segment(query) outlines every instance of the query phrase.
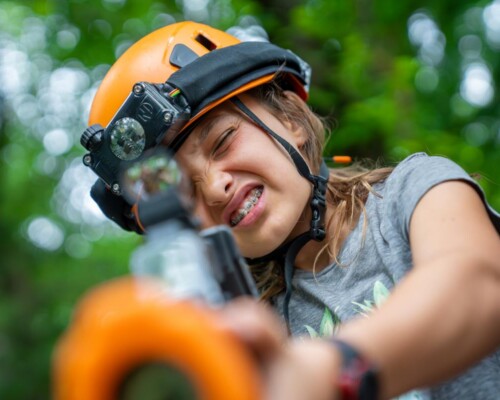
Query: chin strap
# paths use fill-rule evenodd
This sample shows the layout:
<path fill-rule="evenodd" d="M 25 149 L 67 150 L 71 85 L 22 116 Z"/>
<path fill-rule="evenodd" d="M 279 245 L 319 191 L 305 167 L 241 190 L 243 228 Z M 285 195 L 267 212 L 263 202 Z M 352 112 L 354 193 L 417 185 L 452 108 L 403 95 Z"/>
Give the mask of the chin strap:
<path fill-rule="evenodd" d="M 311 213 L 311 221 L 309 231 L 305 232 L 288 242 L 283 244 L 271 253 L 261 257 L 247 260 L 248 264 L 254 264 L 276 260 L 284 260 L 284 274 L 286 290 L 283 305 L 283 314 L 288 327 L 289 327 L 289 304 L 293 290 L 292 285 L 295 258 L 304 245 L 311 240 L 320 241 L 324 239 L 326 234 L 325 227 L 326 193 L 329 172 L 328 168 L 324 162 L 321 163 L 319 175 L 312 175 L 307 164 L 299 152 L 287 141 L 273 131 L 262 121 L 236 97 L 230 100 L 248 117 L 260 128 L 274 139 L 288 152 L 300 175 L 312 183 L 313 187 L 312 194 L 310 201 Z"/>

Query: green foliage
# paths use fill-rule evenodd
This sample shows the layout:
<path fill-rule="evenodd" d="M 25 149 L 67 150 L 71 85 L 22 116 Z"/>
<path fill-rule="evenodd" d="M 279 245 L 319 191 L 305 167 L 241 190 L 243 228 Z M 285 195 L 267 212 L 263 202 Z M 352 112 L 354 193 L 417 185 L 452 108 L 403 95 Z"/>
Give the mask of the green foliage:
<path fill-rule="evenodd" d="M 334 128 L 325 154 L 350 154 L 356 159 L 373 158 L 393 164 L 412 152 L 421 151 L 448 156 L 468 170 L 482 175 L 481 183 L 491 203 L 500 210 L 499 164 L 500 123 L 495 84 L 500 78 L 499 40 L 486 25 L 490 1 L 448 0 L 437 1 L 295 0 L 207 0 L 206 8 L 192 7 L 201 2 L 165 0 L 51 0 L 7 1 L 0 1 L 0 174 L 3 188 L 0 200 L 0 223 L 2 262 L 0 283 L 0 398 L 21 399 L 49 398 L 50 355 L 55 341 L 67 325 L 77 299 L 93 285 L 128 272 L 128 257 L 140 240 L 135 235 L 122 233 L 98 217 L 80 187 L 91 178 L 79 167 L 83 152 L 78 143 L 79 135 L 84 128 L 88 102 L 97 84 L 111 64 L 131 43 L 152 30 L 169 23 L 186 19 L 195 19 L 224 29 L 238 24 L 245 27 L 254 24 L 263 25 L 273 42 L 292 50 L 310 63 L 313 69 L 310 103 L 314 110 L 332 120 Z M 486 68 L 471 76 L 476 81 L 464 80 L 466 69 L 478 64 Z M 330 330 L 333 319 L 327 316 L 321 329 Z M 476 90 L 486 88 L 479 98 Z"/>

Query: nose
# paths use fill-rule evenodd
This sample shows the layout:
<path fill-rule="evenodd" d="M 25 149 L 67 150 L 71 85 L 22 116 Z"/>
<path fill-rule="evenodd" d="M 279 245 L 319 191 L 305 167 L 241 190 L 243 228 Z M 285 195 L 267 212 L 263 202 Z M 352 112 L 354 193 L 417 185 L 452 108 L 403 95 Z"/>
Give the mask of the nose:
<path fill-rule="evenodd" d="M 233 175 L 225 171 L 211 168 L 206 172 L 206 178 L 203 184 L 202 191 L 205 202 L 210 206 L 213 206 L 226 203 L 229 199 L 230 193 L 233 183 Z"/>

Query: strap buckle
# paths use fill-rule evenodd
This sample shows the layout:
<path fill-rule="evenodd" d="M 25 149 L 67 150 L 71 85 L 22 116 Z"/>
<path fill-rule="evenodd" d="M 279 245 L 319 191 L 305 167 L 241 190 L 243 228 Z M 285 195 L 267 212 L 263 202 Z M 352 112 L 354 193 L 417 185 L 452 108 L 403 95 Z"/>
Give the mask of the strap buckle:
<path fill-rule="evenodd" d="M 310 203 L 312 214 L 311 218 L 310 233 L 312 240 L 321 241 L 326 237 L 325 221 L 326 197 L 327 179 L 321 176 L 312 176 L 313 180 L 313 194 Z"/>

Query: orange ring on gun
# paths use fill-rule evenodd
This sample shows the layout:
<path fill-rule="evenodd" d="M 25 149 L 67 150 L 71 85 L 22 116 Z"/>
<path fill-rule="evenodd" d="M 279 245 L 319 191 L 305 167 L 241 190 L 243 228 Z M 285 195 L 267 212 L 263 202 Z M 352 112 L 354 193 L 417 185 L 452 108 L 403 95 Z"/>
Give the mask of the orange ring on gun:
<path fill-rule="evenodd" d="M 229 333 L 217 328 L 217 312 L 205 305 L 191 300 L 181 300 L 168 297 L 168 289 L 153 279 L 126 277 L 106 283 L 94 289 L 80 302 L 71 325 L 57 344 L 53 357 L 53 400 L 115 400 L 121 398 L 119 394 L 125 378 L 138 367 L 150 363 L 162 363 L 183 373 L 192 385 L 196 399 L 211 400 L 257 400 L 262 398 L 260 374 L 251 353 Z"/>

